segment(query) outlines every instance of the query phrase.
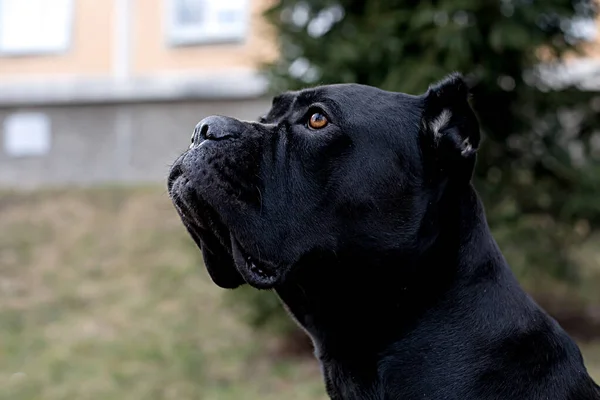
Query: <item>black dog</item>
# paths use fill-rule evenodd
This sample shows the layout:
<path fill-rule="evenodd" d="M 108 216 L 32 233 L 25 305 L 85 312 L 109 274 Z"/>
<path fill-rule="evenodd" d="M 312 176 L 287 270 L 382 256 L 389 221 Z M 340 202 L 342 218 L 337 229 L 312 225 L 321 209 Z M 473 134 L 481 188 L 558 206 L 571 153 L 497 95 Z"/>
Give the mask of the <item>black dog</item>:
<path fill-rule="evenodd" d="M 189 150 L 176 160 L 169 177 L 168 190 L 186 228 L 201 249 L 208 271 L 216 284 L 227 289 L 247 283 L 259 289 L 274 289 L 294 318 L 312 338 L 331 399 L 507 399 L 571 400 L 600 399 L 600 390 L 587 373 L 579 349 L 566 333 L 521 289 L 489 231 L 482 206 L 470 182 L 480 138 L 478 122 L 468 102 L 468 90 L 462 77 L 454 74 L 417 97 L 359 85 L 332 85 L 277 95 L 268 114 L 255 123 L 224 117 L 207 117 L 196 127 Z"/>

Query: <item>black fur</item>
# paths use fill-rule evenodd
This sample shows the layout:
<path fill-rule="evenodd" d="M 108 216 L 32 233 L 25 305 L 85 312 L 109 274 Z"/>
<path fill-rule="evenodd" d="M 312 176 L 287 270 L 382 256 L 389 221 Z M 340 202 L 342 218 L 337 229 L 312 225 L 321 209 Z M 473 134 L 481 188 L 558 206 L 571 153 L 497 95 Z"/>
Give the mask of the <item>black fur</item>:
<path fill-rule="evenodd" d="M 488 229 L 483 208 L 470 181 L 480 138 L 477 120 L 468 103 L 468 89 L 460 75 L 453 74 L 418 97 L 359 85 L 331 85 L 282 94 L 275 99 L 271 111 L 257 122 L 242 122 L 228 117 L 209 117 L 198 125 L 191 148 L 175 161 L 169 179 L 169 192 L 185 226 L 203 252 L 206 266 L 216 285 L 232 289 L 246 282 L 258 288 L 275 290 L 290 313 L 312 338 L 330 398 L 334 399 L 561 400 L 600 399 L 600 390 L 587 374 L 578 346 L 519 286 Z M 330 122 L 324 129 L 312 130 L 306 123 L 314 111 L 324 114 Z"/>

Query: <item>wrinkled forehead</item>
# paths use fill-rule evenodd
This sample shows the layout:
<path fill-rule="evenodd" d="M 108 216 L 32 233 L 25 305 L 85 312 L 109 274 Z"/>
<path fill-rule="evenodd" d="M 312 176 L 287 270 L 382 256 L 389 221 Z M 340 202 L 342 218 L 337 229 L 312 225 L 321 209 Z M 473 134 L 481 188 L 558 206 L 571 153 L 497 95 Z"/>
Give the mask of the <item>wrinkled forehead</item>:
<path fill-rule="evenodd" d="M 290 91 L 279 94 L 273 98 L 272 107 L 268 114 L 268 118 L 279 119 L 296 110 L 309 107 L 315 104 L 319 104 L 327 107 L 333 112 L 340 115 L 349 114 L 359 111 L 374 110 L 383 111 L 392 107 L 396 108 L 403 101 L 415 100 L 414 96 L 410 96 L 386 91 L 370 86 L 355 84 L 335 84 L 315 87 L 298 91 Z"/>

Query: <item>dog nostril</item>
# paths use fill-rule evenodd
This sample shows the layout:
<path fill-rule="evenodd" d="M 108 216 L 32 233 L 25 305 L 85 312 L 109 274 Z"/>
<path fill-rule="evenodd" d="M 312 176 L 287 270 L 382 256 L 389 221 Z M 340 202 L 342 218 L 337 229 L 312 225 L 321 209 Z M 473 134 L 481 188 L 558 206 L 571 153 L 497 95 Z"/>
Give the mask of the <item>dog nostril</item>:
<path fill-rule="evenodd" d="M 199 134 L 201 138 L 207 139 L 212 138 L 212 136 L 209 131 L 209 124 L 203 124 L 200 129 L 200 130 Z"/>
<path fill-rule="evenodd" d="M 212 138 L 212 136 L 209 131 L 209 124 L 200 122 L 195 128 L 192 135 L 191 140 L 191 145 L 197 144 L 206 139 Z"/>

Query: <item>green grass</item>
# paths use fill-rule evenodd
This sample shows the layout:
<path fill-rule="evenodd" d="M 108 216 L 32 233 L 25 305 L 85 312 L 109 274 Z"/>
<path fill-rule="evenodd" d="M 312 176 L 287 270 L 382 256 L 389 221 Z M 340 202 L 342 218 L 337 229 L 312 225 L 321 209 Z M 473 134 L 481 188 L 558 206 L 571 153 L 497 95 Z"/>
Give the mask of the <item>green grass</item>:
<path fill-rule="evenodd" d="M 11 192 L 0 193 L 0 399 L 22 400 L 31 399 L 125 399 L 129 400 L 176 399 L 312 400 L 326 398 L 316 362 L 308 358 L 284 359 L 276 356 L 272 350 L 274 338 L 250 329 L 231 308 L 225 292 L 211 283 L 204 270 L 199 253 L 188 237 L 163 190 L 155 188 L 105 188 L 21 193 Z M 583 349 L 590 369 L 600 381 L 600 346 L 589 345 Z"/>
<path fill-rule="evenodd" d="M 224 302 L 224 292 L 212 284 L 204 271 L 199 253 L 183 229 L 164 191 L 152 188 L 126 189 L 99 189 L 0 194 L 0 399 L 22 400 L 29 399 L 145 399 L 324 399 L 324 391 L 316 362 L 310 359 L 277 359 L 269 349 L 273 339 L 252 331 Z"/>

